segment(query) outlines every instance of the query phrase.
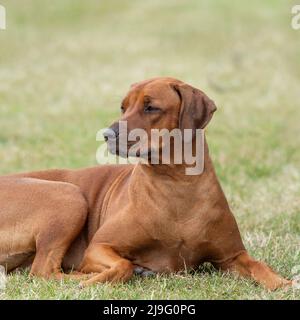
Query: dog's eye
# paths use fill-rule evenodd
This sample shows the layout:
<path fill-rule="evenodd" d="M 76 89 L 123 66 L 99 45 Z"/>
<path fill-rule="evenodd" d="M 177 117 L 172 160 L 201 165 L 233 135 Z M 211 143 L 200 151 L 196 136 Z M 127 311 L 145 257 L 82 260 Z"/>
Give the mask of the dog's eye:
<path fill-rule="evenodd" d="M 120 107 L 121 113 L 124 113 L 125 112 L 125 108 L 122 106 Z"/>
<path fill-rule="evenodd" d="M 146 113 L 151 113 L 158 112 L 162 109 L 149 105 L 147 106 L 145 106 L 144 111 Z"/>

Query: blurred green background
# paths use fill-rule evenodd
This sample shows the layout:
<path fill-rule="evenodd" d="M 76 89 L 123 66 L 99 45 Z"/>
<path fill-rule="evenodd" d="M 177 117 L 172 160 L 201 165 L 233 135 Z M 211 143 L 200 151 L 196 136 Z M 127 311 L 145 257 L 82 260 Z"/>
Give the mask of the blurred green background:
<path fill-rule="evenodd" d="M 7 10 L 7 30 L 0 32 L 0 174 L 58 167 L 77 168 L 96 164 L 95 155 L 98 144 L 95 133 L 119 117 L 120 101 L 131 83 L 155 76 L 173 76 L 202 89 L 217 103 L 218 110 L 207 131 L 209 145 L 218 175 L 238 221 L 246 246 L 253 256 L 264 260 L 287 277 L 293 277 L 292 268 L 300 264 L 300 53 L 300 32 L 291 28 L 291 8 L 295 1 L 279 0 L 228 1 L 222 0 L 145 0 L 107 1 L 85 0 L 0 0 Z M 245 299 L 256 298 L 300 299 L 299 290 L 280 291 L 270 294 L 246 280 L 238 281 L 233 277 L 212 271 L 209 266 L 193 275 L 163 277 L 144 281 L 136 279 L 130 284 L 117 287 L 99 286 L 79 291 L 74 283 L 46 283 L 41 280 L 28 281 L 26 273 L 12 276 L 5 292 L 0 293 L 0 298 L 194 298 Z"/>

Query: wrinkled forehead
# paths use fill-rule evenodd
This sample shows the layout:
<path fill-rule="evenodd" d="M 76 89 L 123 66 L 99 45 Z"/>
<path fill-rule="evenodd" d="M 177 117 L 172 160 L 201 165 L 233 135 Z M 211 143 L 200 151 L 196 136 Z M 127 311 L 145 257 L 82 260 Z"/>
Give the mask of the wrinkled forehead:
<path fill-rule="evenodd" d="M 153 81 L 142 84 L 143 83 L 135 85 L 131 88 L 124 100 L 126 102 L 133 102 L 138 100 L 141 101 L 146 100 L 161 101 L 170 104 L 175 104 L 179 103 L 179 96 L 168 81 Z"/>

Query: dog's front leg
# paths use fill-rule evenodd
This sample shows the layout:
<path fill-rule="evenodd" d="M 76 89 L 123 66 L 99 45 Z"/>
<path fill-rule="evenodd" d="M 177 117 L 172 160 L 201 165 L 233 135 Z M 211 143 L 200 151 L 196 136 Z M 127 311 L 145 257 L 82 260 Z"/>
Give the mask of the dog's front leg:
<path fill-rule="evenodd" d="M 103 283 L 107 282 L 112 283 L 121 282 L 125 282 L 130 279 L 133 274 L 134 267 L 132 263 L 128 260 L 122 257 L 112 248 L 108 244 L 91 243 L 85 254 L 80 270 L 85 273 L 93 273 L 97 272 L 98 274 L 92 277 L 89 280 L 80 282 L 80 286 L 84 287 L 98 282 Z"/>
<path fill-rule="evenodd" d="M 259 261 L 254 260 L 246 251 L 234 258 L 222 263 L 216 264 L 216 268 L 217 267 L 225 271 L 231 271 L 235 272 L 239 275 L 245 277 L 249 277 L 265 287 L 270 290 L 274 290 L 281 287 L 287 286 L 292 284 L 292 281 L 287 280 L 283 278 L 276 273 L 268 266 L 264 263 Z"/>

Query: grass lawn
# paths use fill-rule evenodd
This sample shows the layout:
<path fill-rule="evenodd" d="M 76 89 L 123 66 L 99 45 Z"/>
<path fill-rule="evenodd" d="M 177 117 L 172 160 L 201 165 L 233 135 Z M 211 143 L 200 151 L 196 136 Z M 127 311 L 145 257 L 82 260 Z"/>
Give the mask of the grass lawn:
<path fill-rule="evenodd" d="M 290 27 L 292 1 L 280 0 L 227 1 L 223 0 L 151 1 L 128 0 L 124 1 L 68 0 L 41 1 L 37 0 L 1 0 L 7 11 L 7 30 L 0 32 L 0 174 L 51 168 L 75 168 L 96 165 L 95 155 L 97 147 L 96 132 L 118 117 L 121 98 L 131 83 L 153 76 L 166 75 L 176 77 L 204 90 L 217 104 L 218 110 L 207 131 L 210 150 L 219 177 L 239 225 L 245 245 L 253 256 L 266 262 L 284 276 L 291 278 L 293 267 L 300 265 L 300 32 Z M 135 278 L 127 284 L 114 286 L 98 285 L 80 290 L 76 282 L 45 281 L 37 278 L 29 279 L 27 272 L 10 275 L 6 289 L 0 292 L 0 299 L 240 299 L 300 299 L 300 290 L 268 292 L 247 280 L 238 280 L 232 275 L 219 273 L 206 264 L 194 274 L 182 274 L 144 279 Z"/>

